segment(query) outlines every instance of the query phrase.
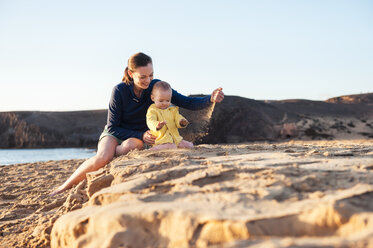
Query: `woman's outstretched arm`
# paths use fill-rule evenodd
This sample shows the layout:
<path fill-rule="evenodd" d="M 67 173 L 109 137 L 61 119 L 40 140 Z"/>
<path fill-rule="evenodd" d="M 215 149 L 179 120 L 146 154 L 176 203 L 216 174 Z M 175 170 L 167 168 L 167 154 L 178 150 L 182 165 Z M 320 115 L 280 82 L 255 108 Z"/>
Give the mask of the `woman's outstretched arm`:
<path fill-rule="evenodd" d="M 191 97 L 185 96 L 181 94 L 174 90 L 172 90 L 172 97 L 171 102 L 177 106 L 188 109 L 193 110 L 198 110 L 203 109 L 210 106 L 212 104 L 210 103 L 221 102 L 224 98 L 224 94 L 222 90 L 222 88 L 217 88 L 211 93 L 213 94 L 203 97 Z"/>

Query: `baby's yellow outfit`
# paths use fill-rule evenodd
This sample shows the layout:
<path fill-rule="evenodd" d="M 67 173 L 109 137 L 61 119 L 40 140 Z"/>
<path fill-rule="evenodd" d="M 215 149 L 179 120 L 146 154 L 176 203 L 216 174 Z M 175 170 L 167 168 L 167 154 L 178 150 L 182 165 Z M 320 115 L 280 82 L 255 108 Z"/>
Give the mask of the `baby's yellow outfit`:
<path fill-rule="evenodd" d="M 155 141 L 155 145 L 163 144 L 168 143 L 173 143 L 178 146 L 182 139 L 183 139 L 178 132 L 178 128 L 183 128 L 180 124 L 180 120 L 185 118 L 179 114 L 179 108 L 176 106 L 172 106 L 166 109 L 160 109 L 155 106 L 155 104 L 152 104 L 147 111 L 146 117 L 147 121 L 147 125 L 151 131 L 151 133 L 157 137 Z M 163 121 L 167 122 L 161 129 L 157 131 L 156 128 L 159 122 Z"/>

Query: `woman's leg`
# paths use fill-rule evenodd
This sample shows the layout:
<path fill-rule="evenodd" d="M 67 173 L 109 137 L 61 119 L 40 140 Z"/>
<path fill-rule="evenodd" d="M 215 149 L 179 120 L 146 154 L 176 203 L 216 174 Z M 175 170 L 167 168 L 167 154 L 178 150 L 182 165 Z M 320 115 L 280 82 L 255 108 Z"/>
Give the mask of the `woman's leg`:
<path fill-rule="evenodd" d="M 144 145 L 143 141 L 139 140 L 141 139 L 134 138 L 130 138 L 122 142 L 122 144 L 117 146 L 116 149 L 115 156 L 125 155 L 126 154 L 130 151 L 135 149 L 142 150 Z"/>
<path fill-rule="evenodd" d="M 170 143 L 168 143 L 164 144 L 156 145 L 149 149 L 152 150 L 156 150 L 171 149 L 175 149 L 177 148 L 176 144 Z"/>
<path fill-rule="evenodd" d="M 98 144 L 98 149 L 96 155 L 87 160 L 79 166 L 75 172 L 66 180 L 66 182 L 50 194 L 53 195 L 60 193 L 68 189 L 77 184 L 86 178 L 86 173 L 88 172 L 95 171 L 103 167 L 107 164 L 113 159 L 115 152 L 116 146 L 117 148 L 118 143 L 114 137 L 110 136 L 106 136 L 100 140 Z"/>
<path fill-rule="evenodd" d="M 179 143 L 178 148 L 193 148 L 193 143 L 185 140 L 183 140 Z"/>

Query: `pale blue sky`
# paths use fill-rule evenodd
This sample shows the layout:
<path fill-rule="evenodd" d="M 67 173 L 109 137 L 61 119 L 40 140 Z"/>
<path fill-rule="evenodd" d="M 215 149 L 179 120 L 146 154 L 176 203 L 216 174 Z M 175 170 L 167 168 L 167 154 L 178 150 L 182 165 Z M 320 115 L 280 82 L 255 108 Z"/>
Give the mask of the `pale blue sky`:
<path fill-rule="evenodd" d="M 209 94 L 214 88 L 222 86 L 226 95 L 235 95 L 256 99 L 269 99 L 274 100 L 295 98 L 321 100 L 340 95 L 373 92 L 373 1 L 343 0 L 275 1 L 216 0 L 162 1 L 82 1 L 0 0 L 0 111 L 27 110 L 55 111 L 101 109 L 107 108 L 113 86 L 120 82 L 129 56 L 141 50 L 153 58 L 155 77 L 168 82 L 182 94 Z"/>

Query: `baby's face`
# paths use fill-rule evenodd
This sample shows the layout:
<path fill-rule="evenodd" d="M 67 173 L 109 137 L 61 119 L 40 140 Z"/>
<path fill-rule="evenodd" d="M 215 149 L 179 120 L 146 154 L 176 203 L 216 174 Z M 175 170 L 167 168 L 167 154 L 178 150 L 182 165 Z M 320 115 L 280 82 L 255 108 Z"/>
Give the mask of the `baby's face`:
<path fill-rule="evenodd" d="M 156 107 L 162 109 L 166 109 L 170 106 L 171 102 L 172 92 L 171 90 L 163 90 L 160 89 L 153 91 L 151 98 L 155 104 Z"/>

